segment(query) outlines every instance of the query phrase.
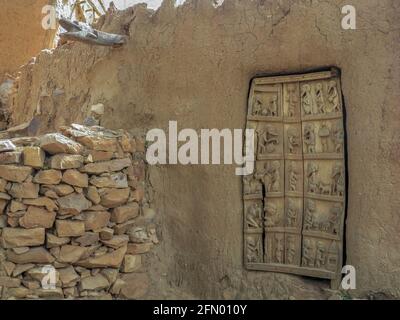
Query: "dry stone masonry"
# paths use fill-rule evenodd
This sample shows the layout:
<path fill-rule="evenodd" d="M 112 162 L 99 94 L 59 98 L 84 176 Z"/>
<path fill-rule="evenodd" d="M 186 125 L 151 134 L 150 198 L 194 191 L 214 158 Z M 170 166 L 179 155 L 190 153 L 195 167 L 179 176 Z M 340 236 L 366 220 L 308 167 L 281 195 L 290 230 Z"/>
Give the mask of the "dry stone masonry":
<path fill-rule="evenodd" d="M 60 127 L 60 133 L 52 133 L 39 137 L 18 137 L 0 141 L 0 298 L 5 299 L 47 298 L 72 299 L 88 298 L 97 299 L 139 299 L 146 291 L 148 280 L 142 261 L 143 255 L 149 252 L 158 241 L 155 228 L 151 221 L 155 215 L 146 199 L 145 180 L 144 141 L 123 131 L 111 131 L 98 126 L 88 127 L 74 124 L 69 127 Z M 50 265 L 55 271 L 56 289 L 43 288 L 43 280 Z"/>

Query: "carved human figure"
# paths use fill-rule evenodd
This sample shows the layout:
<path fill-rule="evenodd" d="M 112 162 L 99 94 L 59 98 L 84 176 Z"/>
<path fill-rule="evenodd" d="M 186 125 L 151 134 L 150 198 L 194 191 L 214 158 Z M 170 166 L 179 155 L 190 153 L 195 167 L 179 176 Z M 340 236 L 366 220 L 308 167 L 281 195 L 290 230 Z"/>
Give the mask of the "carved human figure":
<path fill-rule="evenodd" d="M 333 195 L 342 196 L 344 195 L 345 179 L 344 177 L 343 166 L 341 163 L 336 163 L 333 168 L 331 176 L 332 182 L 331 184 L 332 188 L 331 194 Z"/>
<path fill-rule="evenodd" d="M 313 111 L 312 99 L 311 90 L 311 86 L 308 84 L 306 84 L 302 86 L 301 93 L 301 100 L 303 111 L 305 115 L 311 115 Z"/>
<path fill-rule="evenodd" d="M 322 148 L 322 152 L 329 152 L 329 139 L 331 134 L 330 130 L 331 131 L 327 123 L 325 122 L 323 122 L 320 127 L 318 133 L 321 143 Z"/>
<path fill-rule="evenodd" d="M 255 263 L 260 262 L 260 258 L 261 254 L 258 241 L 255 237 L 251 236 L 247 236 L 246 240 L 247 246 L 247 261 L 250 263 Z"/>
<path fill-rule="evenodd" d="M 340 217 L 341 217 L 343 209 L 342 205 L 339 203 L 335 203 L 331 208 L 329 214 L 329 218 L 328 222 L 329 228 L 328 226 L 329 232 L 330 232 L 334 234 L 339 234 Z"/>
<path fill-rule="evenodd" d="M 264 210 L 265 210 L 265 227 L 275 227 L 278 221 L 278 212 L 277 208 L 275 204 L 268 202 L 270 203 L 267 203 Z"/>
<path fill-rule="evenodd" d="M 295 244 L 294 238 L 292 236 L 288 236 L 287 240 L 286 255 L 287 259 L 286 260 L 287 264 L 291 264 L 290 265 L 294 264 L 295 256 L 296 255 Z"/>
<path fill-rule="evenodd" d="M 251 177 L 249 176 L 245 176 L 243 179 L 243 184 L 244 194 L 247 195 L 252 194 L 251 185 Z"/>
<path fill-rule="evenodd" d="M 336 153 L 343 153 L 343 148 L 344 134 L 342 129 L 340 123 L 336 123 L 336 124 L 333 128 L 331 133 L 331 137 L 333 142 L 334 148 Z"/>
<path fill-rule="evenodd" d="M 275 127 L 271 126 L 272 125 L 267 125 L 263 130 L 258 133 L 258 152 L 261 156 L 267 153 L 272 153 L 274 152 L 276 147 L 279 143 L 279 135 L 276 131 Z"/>
<path fill-rule="evenodd" d="M 258 194 L 262 192 L 262 186 L 258 179 L 253 175 L 249 176 L 245 176 L 243 180 L 244 182 L 244 194 L 247 195 Z"/>
<path fill-rule="evenodd" d="M 333 112 L 340 112 L 339 96 L 338 93 L 336 81 L 333 80 L 328 83 L 328 100 L 332 107 Z"/>
<path fill-rule="evenodd" d="M 293 199 L 289 199 L 288 203 L 287 214 L 287 218 L 286 216 L 287 222 L 287 226 L 290 227 L 296 227 L 297 223 L 298 213 L 297 207 L 295 202 Z"/>
<path fill-rule="evenodd" d="M 299 136 L 294 128 L 289 128 L 287 132 L 288 140 L 288 145 L 289 153 L 293 154 L 294 152 L 295 154 L 297 149 L 300 145 Z"/>
<path fill-rule="evenodd" d="M 307 180 L 308 186 L 307 184 L 308 192 L 311 193 L 317 193 L 318 189 L 318 182 L 319 184 L 318 177 L 319 167 L 315 163 L 311 162 L 308 163 L 307 172 Z"/>
<path fill-rule="evenodd" d="M 302 265 L 307 267 L 308 266 L 314 266 L 314 256 L 313 254 L 314 248 L 313 244 L 310 239 L 305 239 L 303 244 L 303 248 Z"/>
<path fill-rule="evenodd" d="M 337 245 L 335 241 L 332 241 L 332 242 L 329 248 L 327 256 L 327 269 L 332 270 L 330 271 L 335 271 L 337 267 L 338 259 L 338 255 L 339 251 Z"/>
<path fill-rule="evenodd" d="M 273 95 L 270 100 L 269 103 L 267 111 L 267 116 L 274 116 L 272 117 L 278 116 L 278 97 L 275 95 Z"/>
<path fill-rule="evenodd" d="M 253 108 L 252 112 L 253 110 L 253 115 L 256 116 L 262 115 L 263 105 L 262 101 L 258 98 L 256 97 L 254 100 Z"/>
<path fill-rule="evenodd" d="M 324 244 L 322 241 L 318 241 L 317 244 L 316 251 L 315 266 L 318 268 L 320 268 L 325 265 L 326 261 L 326 249 Z"/>
<path fill-rule="evenodd" d="M 312 230 L 313 227 L 315 222 L 315 214 L 316 208 L 315 201 L 308 199 L 307 202 L 305 214 L 304 219 L 304 230 Z"/>
<path fill-rule="evenodd" d="M 295 168 L 294 164 L 291 162 L 289 165 L 288 169 L 289 171 L 289 191 L 294 192 L 297 190 L 298 177 L 298 173 Z"/>
<path fill-rule="evenodd" d="M 283 263 L 284 259 L 284 249 L 283 240 L 280 236 L 276 235 L 275 236 L 275 245 L 276 243 L 275 252 L 275 256 L 276 262 L 280 264 Z"/>
<path fill-rule="evenodd" d="M 286 98 L 286 101 L 288 105 L 288 117 L 294 117 L 295 115 L 296 106 L 298 101 L 297 95 L 296 92 L 296 88 L 294 84 L 289 84 L 287 87 L 288 94 Z"/>
<path fill-rule="evenodd" d="M 255 203 L 251 205 L 250 205 L 247 210 L 246 220 L 246 224 L 248 228 L 262 228 L 262 209 L 260 204 L 259 203 Z"/>
<path fill-rule="evenodd" d="M 322 114 L 326 113 L 326 108 L 324 96 L 322 83 L 317 83 L 315 87 L 315 91 L 316 101 L 318 113 Z"/>
<path fill-rule="evenodd" d="M 279 192 L 280 190 L 280 162 L 278 161 L 273 161 L 269 166 L 266 164 L 267 167 L 266 172 L 264 179 L 266 183 L 265 185 L 267 193 L 268 192 Z"/>
<path fill-rule="evenodd" d="M 315 128 L 313 124 L 309 123 L 305 125 L 304 130 L 304 142 L 306 146 L 306 149 L 307 153 L 314 153 L 316 152 L 315 147 L 316 143 L 315 134 Z"/>

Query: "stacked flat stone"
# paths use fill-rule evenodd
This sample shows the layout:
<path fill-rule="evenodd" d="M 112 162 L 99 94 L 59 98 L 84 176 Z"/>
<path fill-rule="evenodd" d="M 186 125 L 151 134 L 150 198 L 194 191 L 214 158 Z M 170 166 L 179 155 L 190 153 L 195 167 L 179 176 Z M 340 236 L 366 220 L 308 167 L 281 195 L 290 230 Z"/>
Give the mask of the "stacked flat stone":
<path fill-rule="evenodd" d="M 157 239 L 154 225 L 151 221 L 154 215 L 145 198 L 145 177 L 144 140 L 122 131 L 113 131 L 98 127 L 88 127 L 74 124 L 69 127 L 62 127 L 59 133 L 46 134 L 40 137 L 18 138 L 0 141 L 0 298 L 5 299 L 35 299 L 39 298 L 84 299 L 139 298 L 146 290 L 148 279 L 142 264 L 142 256 L 151 250 Z M 49 288 L 43 285 L 50 284 L 51 279 L 42 280 L 49 274 L 48 265 L 55 268 L 56 288 Z"/>

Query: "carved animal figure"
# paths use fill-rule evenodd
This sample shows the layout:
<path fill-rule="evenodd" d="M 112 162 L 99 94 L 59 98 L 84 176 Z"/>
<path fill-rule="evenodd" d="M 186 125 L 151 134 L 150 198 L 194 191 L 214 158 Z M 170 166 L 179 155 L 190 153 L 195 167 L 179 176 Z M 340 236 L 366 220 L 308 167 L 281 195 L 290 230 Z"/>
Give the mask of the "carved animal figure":
<path fill-rule="evenodd" d="M 327 184 L 322 182 L 319 182 L 318 185 L 318 190 L 321 195 L 330 195 L 331 193 L 331 184 Z"/>

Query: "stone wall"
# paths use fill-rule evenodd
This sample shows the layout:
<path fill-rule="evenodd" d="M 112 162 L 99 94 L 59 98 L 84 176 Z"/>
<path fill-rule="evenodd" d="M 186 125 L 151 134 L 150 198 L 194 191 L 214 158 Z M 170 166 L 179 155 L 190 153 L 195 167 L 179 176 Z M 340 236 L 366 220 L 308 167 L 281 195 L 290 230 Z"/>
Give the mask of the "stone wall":
<path fill-rule="evenodd" d="M 53 133 L 38 137 L 16 137 L 15 131 L 1 134 L 11 138 L 0 142 L 0 297 L 4 299 L 43 298 L 87 298 L 106 299 L 117 298 L 140 298 L 147 290 L 148 280 L 144 266 L 145 254 L 158 242 L 154 227 L 151 223 L 154 213 L 146 199 L 145 192 L 144 144 L 141 137 L 133 137 L 124 131 L 113 131 L 98 127 L 86 127 L 79 125 L 60 128 L 62 133 Z M 55 268 L 56 288 L 43 288 L 42 281 L 47 274 L 49 265 Z"/>

